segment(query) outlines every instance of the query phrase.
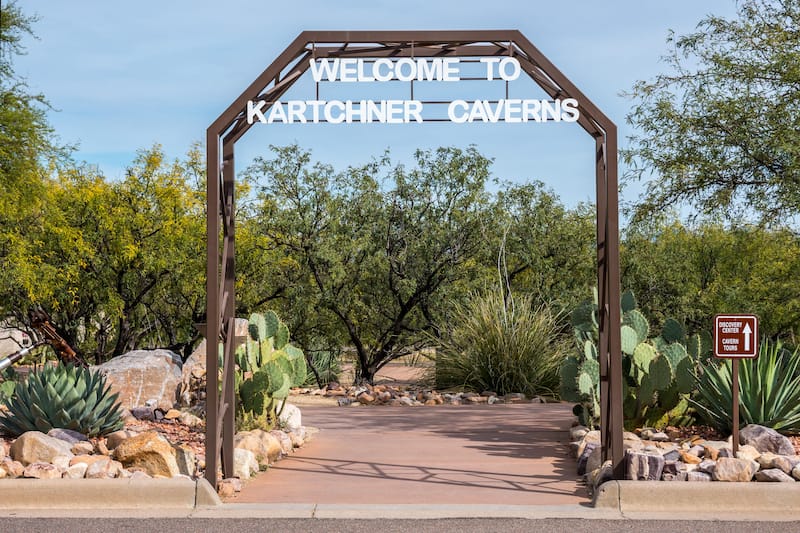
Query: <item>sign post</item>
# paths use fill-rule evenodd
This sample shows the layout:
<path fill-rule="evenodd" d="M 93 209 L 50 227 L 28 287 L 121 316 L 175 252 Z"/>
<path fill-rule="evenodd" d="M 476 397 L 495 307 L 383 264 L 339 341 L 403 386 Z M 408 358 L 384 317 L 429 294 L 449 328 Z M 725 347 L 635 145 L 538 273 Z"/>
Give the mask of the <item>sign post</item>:
<path fill-rule="evenodd" d="M 755 359 L 758 354 L 758 319 L 755 315 L 738 314 L 716 315 L 714 319 L 714 357 L 732 359 L 732 449 L 734 456 L 739 448 L 739 359 Z"/>

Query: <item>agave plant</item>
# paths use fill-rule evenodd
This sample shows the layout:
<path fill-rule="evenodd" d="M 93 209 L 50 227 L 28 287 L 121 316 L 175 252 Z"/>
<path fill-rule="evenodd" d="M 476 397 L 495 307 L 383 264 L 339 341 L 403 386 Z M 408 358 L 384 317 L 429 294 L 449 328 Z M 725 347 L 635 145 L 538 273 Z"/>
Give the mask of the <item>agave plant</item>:
<path fill-rule="evenodd" d="M 45 366 L 42 370 L 31 373 L 27 380 L 17 384 L 13 396 L 7 403 L 8 412 L 0 416 L 0 431 L 13 436 L 18 436 L 28 431 L 40 431 L 45 433 L 54 428 L 64 428 L 73 430 L 88 436 L 100 436 L 120 429 L 124 426 L 120 405 L 117 401 L 118 393 L 112 394 L 104 376 L 98 371 L 70 365 Z"/>
<path fill-rule="evenodd" d="M 800 356 L 797 349 L 789 351 L 779 342 L 766 341 L 761 344 L 757 360 L 740 360 L 739 386 L 740 424 L 759 424 L 781 432 L 795 434 L 800 433 Z M 700 416 L 721 431 L 730 432 L 732 425 L 732 380 L 731 359 L 705 366 L 696 378 L 697 397 L 691 400 Z"/>

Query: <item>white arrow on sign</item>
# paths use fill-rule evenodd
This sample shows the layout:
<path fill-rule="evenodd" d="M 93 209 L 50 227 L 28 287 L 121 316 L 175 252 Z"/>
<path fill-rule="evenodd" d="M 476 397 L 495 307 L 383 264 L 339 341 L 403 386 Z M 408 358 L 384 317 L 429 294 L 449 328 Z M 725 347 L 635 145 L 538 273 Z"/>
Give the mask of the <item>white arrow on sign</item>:
<path fill-rule="evenodd" d="M 744 340 L 744 351 L 749 353 L 750 349 L 750 340 L 752 332 L 749 323 L 746 323 L 744 329 L 743 328 Z"/>

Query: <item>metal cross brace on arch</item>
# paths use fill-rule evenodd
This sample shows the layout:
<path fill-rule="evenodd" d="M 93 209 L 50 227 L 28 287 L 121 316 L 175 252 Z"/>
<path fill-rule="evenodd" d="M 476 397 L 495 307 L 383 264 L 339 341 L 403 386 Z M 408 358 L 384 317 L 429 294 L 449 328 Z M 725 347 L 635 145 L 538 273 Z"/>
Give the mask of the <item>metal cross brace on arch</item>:
<path fill-rule="evenodd" d="M 622 363 L 621 358 L 617 140 L 617 127 L 526 38 L 517 30 L 477 30 L 473 31 L 304 31 L 294 40 L 207 129 L 207 315 L 206 478 L 215 487 L 220 463 L 225 477 L 233 477 L 235 308 L 235 250 L 234 145 L 253 126 L 247 115 L 248 102 L 265 101 L 265 112 L 309 69 L 309 60 L 329 58 L 459 58 L 512 57 L 518 61 L 522 70 L 552 98 L 572 98 L 578 102 L 578 123 L 594 140 L 596 165 L 597 225 L 597 265 L 601 415 L 601 439 L 604 460 L 611 459 L 615 478 L 623 477 Z M 218 393 L 218 343 L 223 345 L 222 393 Z"/>

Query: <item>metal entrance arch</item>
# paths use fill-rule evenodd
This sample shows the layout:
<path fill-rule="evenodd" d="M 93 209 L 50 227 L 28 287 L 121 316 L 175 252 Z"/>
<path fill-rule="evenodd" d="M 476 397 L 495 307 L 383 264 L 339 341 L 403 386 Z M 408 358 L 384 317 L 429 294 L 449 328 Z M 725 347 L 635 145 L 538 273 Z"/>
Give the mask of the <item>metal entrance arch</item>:
<path fill-rule="evenodd" d="M 225 477 L 233 476 L 235 308 L 234 144 L 253 126 L 247 122 L 247 102 L 265 100 L 269 105 L 278 100 L 309 67 L 309 59 L 348 57 L 361 58 L 444 57 L 515 57 L 522 68 L 551 98 L 574 98 L 578 103 L 580 126 L 593 137 L 596 157 L 598 306 L 601 415 L 601 438 L 604 460 L 611 459 L 615 478 L 623 477 L 623 424 L 621 383 L 620 310 L 617 139 L 617 127 L 527 39 L 517 30 L 478 30 L 474 31 L 307 31 L 300 34 L 207 129 L 207 316 L 206 479 L 216 487 L 220 457 Z M 223 346 L 223 393 L 218 395 L 218 342 L 211 342 L 213 331 Z M 222 247 L 220 251 L 220 230 L 222 234 Z"/>

